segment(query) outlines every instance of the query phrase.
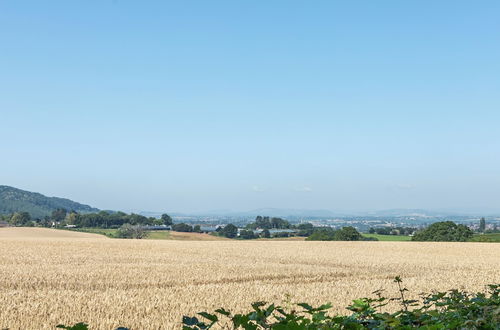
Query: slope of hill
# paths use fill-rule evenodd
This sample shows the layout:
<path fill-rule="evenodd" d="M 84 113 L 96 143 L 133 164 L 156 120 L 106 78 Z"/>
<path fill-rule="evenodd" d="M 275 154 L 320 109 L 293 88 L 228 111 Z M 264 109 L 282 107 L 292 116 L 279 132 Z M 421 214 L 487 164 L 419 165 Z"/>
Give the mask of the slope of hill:
<path fill-rule="evenodd" d="M 22 190 L 13 187 L 0 185 L 0 214 L 9 214 L 15 212 L 20 212 L 24 211 L 30 213 L 32 217 L 37 218 L 50 215 L 53 210 L 61 208 L 68 210 L 72 210 L 83 213 L 90 212 L 98 212 L 98 209 L 63 198 L 53 197 L 48 197 L 41 194 Z"/>

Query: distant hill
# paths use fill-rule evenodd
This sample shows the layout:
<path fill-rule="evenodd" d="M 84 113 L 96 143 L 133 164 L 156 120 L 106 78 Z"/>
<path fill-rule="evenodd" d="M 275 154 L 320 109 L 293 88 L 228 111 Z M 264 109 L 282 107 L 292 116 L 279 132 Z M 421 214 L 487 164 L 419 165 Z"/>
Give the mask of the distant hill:
<path fill-rule="evenodd" d="M 458 216 L 472 214 L 465 212 L 457 212 L 436 210 L 416 209 L 394 209 L 371 211 L 350 211 L 346 210 L 340 211 L 338 210 L 334 211 L 326 209 L 291 209 L 269 208 L 261 208 L 247 211 L 218 210 L 181 214 L 168 213 L 174 215 L 210 216 L 228 216 L 250 218 L 254 218 L 258 215 L 276 217 L 306 217 L 327 218 L 340 217 L 338 218 L 361 217 L 383 217 L 392 218 L 397 217 L 432 218 L 451 216 Z"/>
<path fill-rule="evenodd" d="M 254 217 L 258 215 L 276 217 L 328 217 L 337 216 L 340 214 L 329 210 L 297 209 L 291 209 L 269 208 L 261 208 L 245 212 L 247 216 L 248 215 Z"/>
<path fill-rule="evenodd" d="M 291 209 L 269 208 L 261 208 L 248 211 L 213 210 L 215 211 L 201 212 L 196 213 L 193 215 L 219 215 L 239 217 L 243 217 L 254 218 L 259 215 L 263 216 L 278 217 L 331 217 L 344 215 L 342 213 L 330 211 L 331 210 L 322 210 L 300 209 Z"/>
<path fill-rule="evenodd" d="M 40 218 L 51 214 L 53 210 L 61 208 L 68 210 L 73 210 L 81 213 L 98 212 L 98 209 L 63 198 L 53 197 L 48 197 L 38 193 L 26 191 L 8 186 L 0 185 L 0 214 L 7 214 L 24 211 L 30 213 L 33 218 Z"/>
<path fill-rule="evenodd" d="M 456 213 L 445 211 L 439 211 L 420 209 L 389 209 L 387 210 L 382 210 L 370 212 L 365 212 L 363 215 L 375 216 L 380 217 L 407 217 L 428 218 L 443 217 L 448 216 L 461 215 L 460 213 Z"/>

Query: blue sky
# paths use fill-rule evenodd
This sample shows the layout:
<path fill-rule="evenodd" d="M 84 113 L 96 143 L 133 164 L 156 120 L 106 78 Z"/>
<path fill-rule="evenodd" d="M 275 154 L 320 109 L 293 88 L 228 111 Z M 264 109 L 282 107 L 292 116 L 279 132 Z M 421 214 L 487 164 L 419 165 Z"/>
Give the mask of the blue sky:
<path fill-rule="evenodd" d="M 0 183 L 80 201 L 105 209 L 195 212 L 216 209 L 246 210 L 263 207 L 343 210 L 374 210 L 392 208 L 419 208 L 486 211 L 500 211 L 500 19 L 500 1 L 119 1 L 0 1 Z"/>

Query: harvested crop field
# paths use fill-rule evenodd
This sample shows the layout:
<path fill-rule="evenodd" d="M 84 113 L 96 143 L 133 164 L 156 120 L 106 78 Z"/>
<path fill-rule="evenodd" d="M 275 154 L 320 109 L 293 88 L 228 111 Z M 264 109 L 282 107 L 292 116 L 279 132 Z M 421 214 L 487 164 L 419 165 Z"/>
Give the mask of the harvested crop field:
<path fill-rule="evenodd" d="M 52 329 L 59 323 L 89 322 L 96 329 L 111 329 L 120 325 L 136 329 L 179 329 L 182 316 L 223 306 L 233 311 L 247 310 L 250 303 L 261 300 L 282 303 L 288 295 L 291 302 L 307 302 L 315 304 L 332 302 L 340 312 L 352 299 L 369 295 L 374 290 L 384 288 L 389 296 L 395 295 L 397 289 L 392 282 L 393 276 L 400 275 L 413 296 L 423 291 L 457 288 L 480 290 L 486 284 L 500 282 L 500 244 L 476 243 L 353 242 L 261 241 L 204 241 L 126 240 L 108 239 L 99 235 L 33 228 L 1 228 L 0 233 L 0 305 L 0 328 L 21 329 Z"/>

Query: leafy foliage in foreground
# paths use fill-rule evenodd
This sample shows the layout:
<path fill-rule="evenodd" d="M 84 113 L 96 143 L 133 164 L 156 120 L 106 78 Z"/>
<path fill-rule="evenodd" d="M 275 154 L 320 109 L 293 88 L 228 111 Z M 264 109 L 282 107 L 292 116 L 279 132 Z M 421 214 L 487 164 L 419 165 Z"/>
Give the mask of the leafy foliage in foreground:
<path fill-rule="evenodd" d="M 329 316 L 330 303 L 315 308 L 303 302 L 295 305 L 301 309 L 289 311 L 282 307 L 260 302 L 252 304 L 252 310 L 245 314 L 234 314 L 221 308 L 212 313 L 201 312 L 196 316 L 183 318 L 183 330 L 195 330 L 208 329 L 217 325 L 226 318 L 233 329 L 255 330 L 260 329 L 274 329 L 278 330 L 291 329 L 301 330 L 310 329 L 410 329 L 414 328 L 433 329 L 500 329 L 500 285 L 489 285 L 489 293 L 482 293 L 470 294 L 456 290 L 424 296 L 421 302 L 405 299 L 405 293 L 407 289 L 402 287 L 402 280 L 397 276 L 395 280 L 399 287 L 400 297 L 389 299 L 382 296 L 380 291 L 375 291 L 377 298 L 363 298 L 354 301 L 347 309 L 353 312 L 350 316 Z M 401 309 L 395 313 L 381 312 L 382 307 L 392 300 L 398 300 L 401 304 Z"/>
<path fill-rule="evenodd" d="M 201 312 L 194 316 L 184 316 L 182 322 L 182 330 L 203 330 L 213 328 L 256 330 L 264 329 L 289 330 L 336 329 L 342 330 L 373 329 L 412 329 L 417 328 L 429 330 L 450 329 L 473 329 L 496 330 L 500 329 L 500 284 L 488 286 L 487 292 L 480 292 L 473 294 L 456 290 L 423 295 L 420 301 L 407 299 L 405 295 L 408 290 L 403 287 L 401 277 L 396 277 L 394 282 L 398 285 L 399 296 L 395 298 L 387 298 L 382 296 L 382 290 L 373 291 L 375 298 L 363 298 L 355 300 L 346 308 L 352 312 L 349 316 L 328 315 L 328 311 L 333 305 L 325 304 L 318 307 L 314 307 L 306 303 L 299 303 L 292 309 L 263 302 L 256 302 L 251 305 L 252 309 L 248 313 L 240 314 L 234 314 L 223 308 L 217 309 L 213 313 Z M 401 308 L 394 313 L 382 312 L 382 308 L 391 301 L 396 301 L 400 303 Z M 70 330 L 88 330 L 88 325 L 84 323 L 79 323 L 72 326 L 57 325 L 58 328 Z M 115 330 L 127 330 L 127 328 L 120 327 Z"/>

